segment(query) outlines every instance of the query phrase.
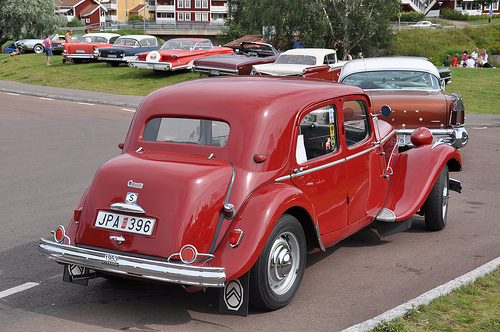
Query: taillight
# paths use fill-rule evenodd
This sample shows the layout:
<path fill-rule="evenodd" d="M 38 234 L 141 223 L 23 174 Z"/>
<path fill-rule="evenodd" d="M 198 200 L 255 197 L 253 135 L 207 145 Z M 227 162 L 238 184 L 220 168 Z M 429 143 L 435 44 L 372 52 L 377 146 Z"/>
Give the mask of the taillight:
<path fill-rule="evenodd" d="M 75 209 L 74 211 L 74 215 L 73 217 L 75 221 L 76 222 L 78 223 L 80 219 L 81 213 L 83 208 L 78 208 L 80 209 Z"/>
<path fill-rule="evenodd" d="M 61 225 L 60 224 L 54 233 L 53 231 L 54 236 L 54 240 L 59 243 L 61 243 L 63 242 L 65 237 L 66 237 L 65 232 L 65 230 L 63 226 Z"/>
<path fill-rule="evenodd" d="M 233 248 L 237 247 L 240 243 L 243 235 L 243 231 L 240 229 L 234 229 L 236 230 L 232 230 L 229 234 L 229 243 L 232 248 Z"/>

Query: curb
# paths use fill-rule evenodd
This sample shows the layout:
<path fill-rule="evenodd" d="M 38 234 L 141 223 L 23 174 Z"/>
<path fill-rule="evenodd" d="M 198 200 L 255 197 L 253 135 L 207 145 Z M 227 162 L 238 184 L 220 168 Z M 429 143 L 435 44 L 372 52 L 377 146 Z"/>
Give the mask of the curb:
<path fill-rule="evenodd" d="M 356 332 L 369 331 L 377 327 L 381 323 L 390 321 L 396 318 L 402 317 L 409 311 L 421 305 L 427 305 L 433 300 L 443 295 L 447 295 L 454 290 L 471 283 L 477 279 L 496 270 L 500 265 L 500 256 L 474 270 L 455 279 L 443 285 L 437 287 L 419 296 L 380 315 L 359 324 L 357 324 L 341 331 L 342 332 Z"/>
<path fill-rule="evenodd" d="M 100 99 L 86 98 L 70 96 L 64 96 L 56 94 L 44 93 L 34 92 L 30 92 L 22 90 L 17 90 L 5 88 L 0 88 L 0 92 L 10 93 L 33 96 L 37 97 L 54 99 L 72 101 L 86 103 L 107 105 L 136 108 L 140 105 L 137 103 L 121 102 L 105 100 Z"/>

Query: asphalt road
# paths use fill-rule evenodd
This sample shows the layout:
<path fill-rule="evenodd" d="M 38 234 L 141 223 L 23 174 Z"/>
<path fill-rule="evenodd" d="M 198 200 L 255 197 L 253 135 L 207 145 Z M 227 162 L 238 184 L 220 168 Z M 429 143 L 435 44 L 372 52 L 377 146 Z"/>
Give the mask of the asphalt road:
<path fill-rule="evenodd" d="M 463 181 L 463 194 L 452 193 L 448 226 L 442 232 L 427 232 L 421 218 L 417 217 L 411 230 L 386 238 L 380 238 L 374 230 L 368 228 L 322 253 L 309 255 L 305 276 L 298 294 L 289 306 L 274 312 L 264 312 L 251 308 L 247 318 L 218 314 L 217 290 L 189 294 L 179 287 L 125 280 L 91 280 L 87 287 L 62 282 L 62 268 L 39 255 L 37 250 L 38 238 L 51 236 L 49 232 L 59 224 L 67 225 L 75 207 L 98 167 L 107 160 L 120 153 L 117 144 L 124 141 L 134 109 L 114 106 L 83 104 L 65 100 L 50 100 L 33 96 L 13 95 L 0 92 L 0 283 L 0 331 L 44 331 L 59 330 L 82 331 L 129 330 L 152 331 L 222 331 L 227 330 L 338 331 L 376 316 L 433 288 L 468 272 L 500 256 L 499 202 L 500 182 L 499 164 L 500 116 L 475 117 L 468 127 L 471 138 L 469 145 L 462 150 L 464 170 L 451 176 Z M 25 287 L 23 291 L 9 293 L 16 286 Z"/>

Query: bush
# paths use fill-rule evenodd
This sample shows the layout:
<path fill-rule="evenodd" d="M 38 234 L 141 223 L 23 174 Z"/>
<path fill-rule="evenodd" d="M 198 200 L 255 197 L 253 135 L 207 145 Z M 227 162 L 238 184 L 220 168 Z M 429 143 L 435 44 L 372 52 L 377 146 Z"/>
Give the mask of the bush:
<path fill-rule="evenodd" d="M 469 20 L 469 16 L 468 14 L 464 14 L 458 11 L 448 8 L 445 8 L 441 9 L 441 17 L 444 19 L 452 20 L 465 21 Z"/>
<path fill-rule="evenodd" d="M 143 20 L 143 16 L 137 15 L 135 16 L 130 16 L 128 20 L 129 21 L 141 21 Z"/>
<path fill-rule="evenodd" d="M 402 12 L 401 15 L 401 19 L 400 17 L 401 22 L 416 22 L 420 21 L 425 20 L 425 14 L 421 13 L 413 12 Z M 392 19 L 392 21 L 398 21 L 397 15 L 395 15 Z"/>
<path fill-rule="evenodd" d="M 76 15 L 73 19 L 66 24 L 67 27 L 77 27 L 84 26 L 84 25 L 81 21 Z"/>

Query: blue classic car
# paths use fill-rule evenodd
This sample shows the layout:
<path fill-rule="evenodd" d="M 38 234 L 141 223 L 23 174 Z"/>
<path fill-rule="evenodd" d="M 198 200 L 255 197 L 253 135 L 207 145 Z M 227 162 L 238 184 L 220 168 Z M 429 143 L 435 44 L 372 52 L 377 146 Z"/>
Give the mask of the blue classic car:
<path fill-rule="evenodd" d="M 5 46 L 3 53 L 7 53 L 8 54 L 14 52 L 18 51 L 17 50 L 17 49 L 14 43 L 12 43 Z"/>
<path fill-rule="evenodd" d="M 126 35 L 128 36 L 123 36 L 117 39 L 111 47 L 100 48 L 98 58 L 99 61 L 104 61 L 112 66 L 117 66 L 121 63 L 127 63 L 132 60 L 136 59 L 136 54 L 146 52 L 158 50 L 161 47 L 158 43 L 156 37 L 149 35 Z"/>

